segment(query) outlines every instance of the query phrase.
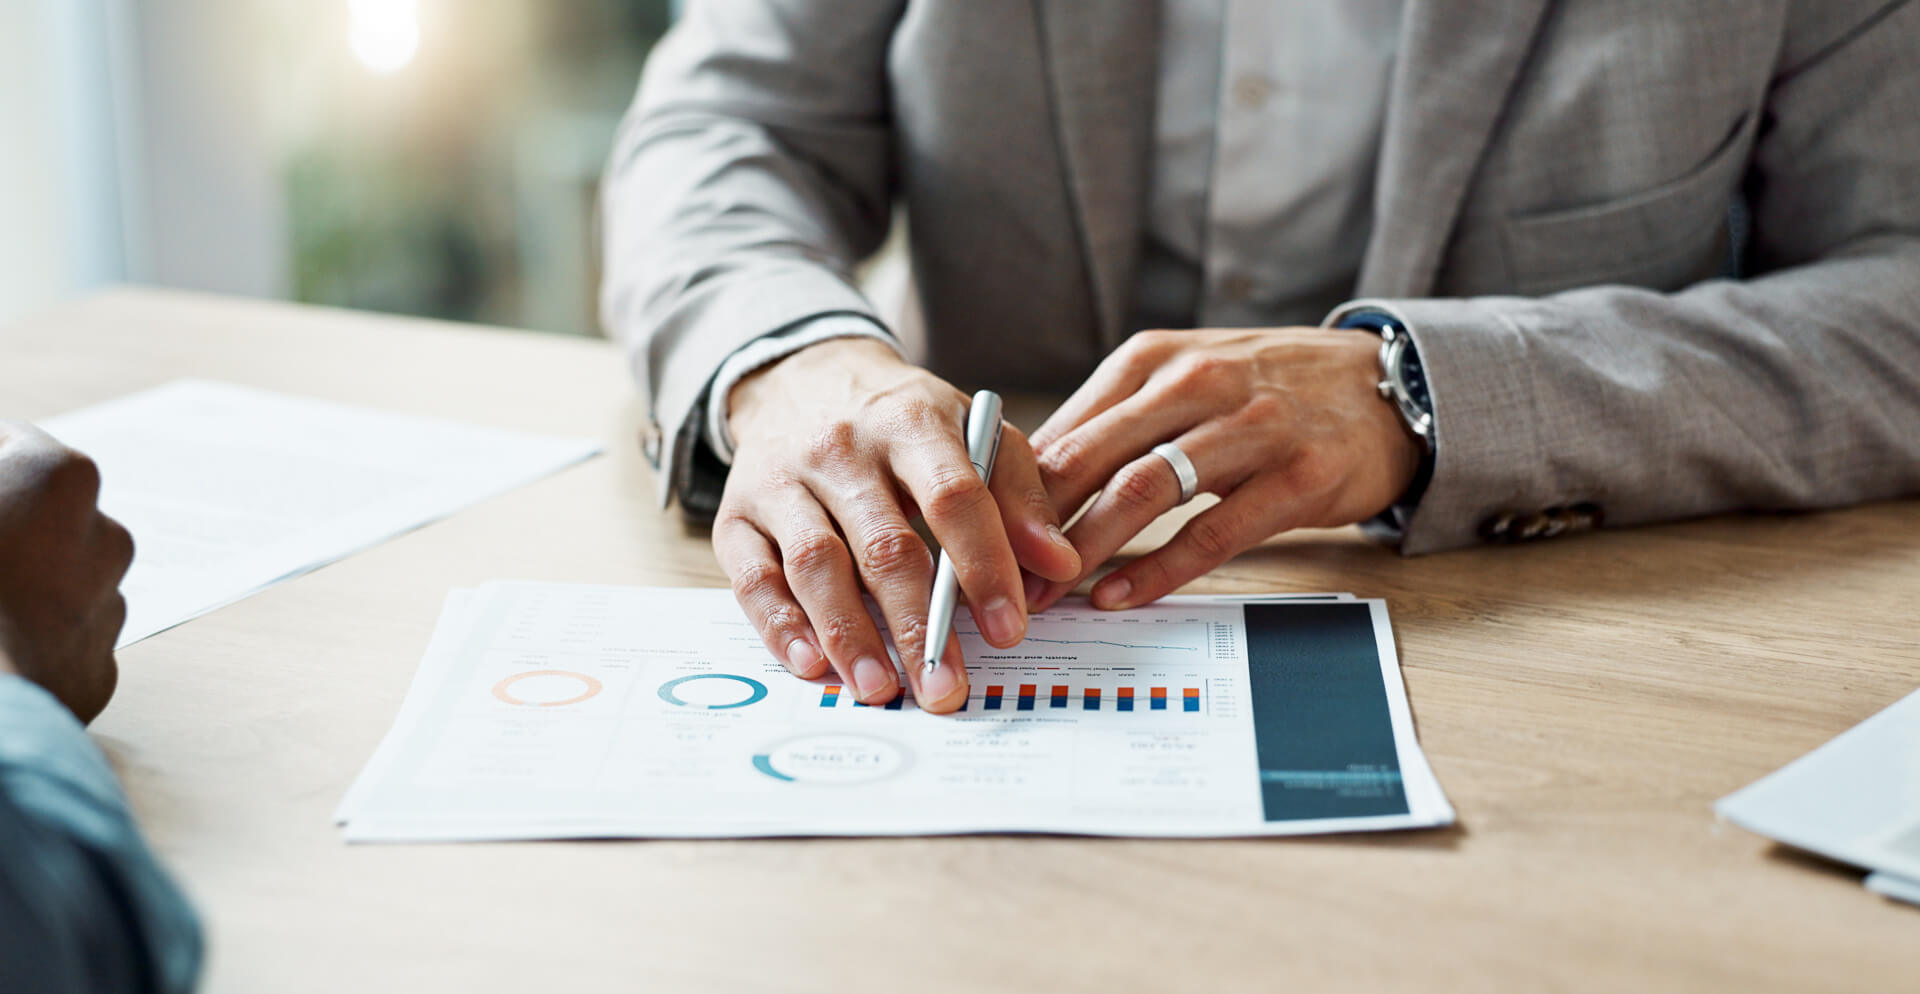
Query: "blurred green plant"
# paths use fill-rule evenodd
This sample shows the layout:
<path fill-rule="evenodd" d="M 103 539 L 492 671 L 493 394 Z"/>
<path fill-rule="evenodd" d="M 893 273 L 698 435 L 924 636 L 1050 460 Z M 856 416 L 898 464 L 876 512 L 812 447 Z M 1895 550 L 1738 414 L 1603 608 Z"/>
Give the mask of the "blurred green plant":
<path fill-rule="evenodd" d="M 295 296 L 304 302 L 467 321 L 523 325 L 521 258 L 516 253 L 515 148 L 549 119 L 584 114 L 616 118 L 631 97 L 646 54 L 670 21 L 671 0 L 501 0 L 482 5 L 442 0 L 437 38 L 428 38 L 410 78 L 356 81 L 323 93 L 314 128 L 283 159 Z M 589 286 L 592 274 L 580 273 L 576 285 Z"/>
<path fill-rule="evenodd" d="M 312 303 L 461 320 L 488 320 L 487 289 L 502 275 L 491 271 L 474 218 L 446 186 L 415 164 L 390 157 L 356 155 L 337 147 L 311 146 L 294 155 L 287 174 L 296 299 Z"/>

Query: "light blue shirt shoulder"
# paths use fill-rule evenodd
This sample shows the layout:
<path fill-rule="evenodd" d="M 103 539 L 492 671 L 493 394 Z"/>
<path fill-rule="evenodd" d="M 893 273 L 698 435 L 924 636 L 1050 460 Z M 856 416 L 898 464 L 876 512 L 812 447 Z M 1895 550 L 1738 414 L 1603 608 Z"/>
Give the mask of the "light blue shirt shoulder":
<path fill-rule="evenodd" d="M 126 991 L 177 994 L 191 990 L 199 971 L 202 943 L 198 921 L 182 895 L 153 859 L 130 816 L 125 797 L 103 755 L 71 713 L 47 692 L 25 679 L 0 674 L 0 990 L 50 992 Z"/>

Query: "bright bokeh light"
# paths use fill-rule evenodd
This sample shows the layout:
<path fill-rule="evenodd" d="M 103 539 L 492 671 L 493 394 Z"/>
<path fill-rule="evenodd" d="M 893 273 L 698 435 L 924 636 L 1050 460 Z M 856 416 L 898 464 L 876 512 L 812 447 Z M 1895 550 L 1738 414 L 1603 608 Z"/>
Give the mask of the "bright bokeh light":
<path fill-rule="evenodd" d="M 419 47 L 420 29 L 416 0 L 348 0 L 349 16 L 348 40 L 355 57 L 370 71 L 380 74 L 396 73 L 411 62 Z"/>

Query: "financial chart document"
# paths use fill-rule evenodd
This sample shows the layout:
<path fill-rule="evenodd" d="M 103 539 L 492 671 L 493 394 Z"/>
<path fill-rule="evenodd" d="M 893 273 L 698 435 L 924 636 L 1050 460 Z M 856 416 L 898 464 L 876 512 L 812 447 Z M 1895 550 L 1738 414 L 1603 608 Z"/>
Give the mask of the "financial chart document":
<path fill-rule="evenodd" d="M 962 610 L 958 627 L 969 664 L 971 696 L 956 715 L 927 715 L 907 694 L 883 706 L 861 706 L 838 680 L 798 681 L 771 659 L 728 591 L 501 583 L 453 596 L 395 725 L 338 811 L 352 841 L 400 841 L 635 836 L 865 835 L 1016 831 L 1153 836 L 1262 835 L 1436 826 L 1454 816 L 1417 745 L 1383 603 L 1333 595 L 1288 599 L 1174 598 L 1127 612 L 1100 612 L 1073 601 L 1034 617 L 1026 641 L 1005 651 L 985 645 Z"/>

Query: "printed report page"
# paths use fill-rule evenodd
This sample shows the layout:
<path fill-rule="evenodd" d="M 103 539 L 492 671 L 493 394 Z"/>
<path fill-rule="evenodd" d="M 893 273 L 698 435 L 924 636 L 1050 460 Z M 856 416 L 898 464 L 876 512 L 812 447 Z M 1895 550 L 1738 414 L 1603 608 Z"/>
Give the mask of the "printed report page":
<path fill-rule="evenodd" d="M 1022 645 L 999 651 L 981 641 L 964 609 L 956 620 L 969 665 L 971 697 L 956 715 L 923 714 L 907 694 L 883 706 L 863 706 L 837 680 L 800 681 L 773 662 L 727 591 L 500 583 L 453 602 L 394 729 L 342 808 L 349 839 L 366 841 L 638 836 L 856 835 L 1020 831 L 1156 836 L 1283 834 L 1442 825 L 1453 817 L 1415 742 L 1382 603 L 1323 596 L 1296 599 L 1175 598 L 1128 612 L 1100 612 L 1074 601 L 1034 617 Z"/>

